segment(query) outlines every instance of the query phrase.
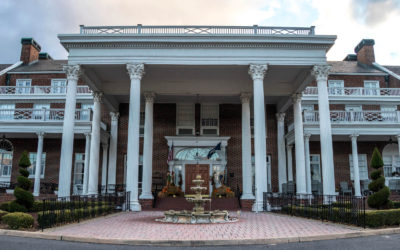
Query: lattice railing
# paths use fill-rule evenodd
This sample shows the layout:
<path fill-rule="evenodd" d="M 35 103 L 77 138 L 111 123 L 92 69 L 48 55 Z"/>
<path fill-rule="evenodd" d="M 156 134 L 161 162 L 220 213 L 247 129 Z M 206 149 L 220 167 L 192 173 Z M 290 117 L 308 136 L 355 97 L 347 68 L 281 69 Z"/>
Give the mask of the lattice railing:
<path fill-rule="evenodd" d="M 335 124 L 340 123 L 358 123 L 356 124 L 365 123 L 400 123 L 400 111 L 331 111 L 330 116 L 331 122 Z M 304 123 L 310 124 L 319 122 L 319 115 L 318 111 L 309 111 L 305 110 L 303 114 Z"/>
<path fill-rule="evenodd" d="M 0 95 L 8 95 L 12 94 L 23 95 L 41 95 L 45 94 L 54 95 L 65 95 L 67 90 L 68 89 L 64 86 L 31 86 L 27 87 L 11 86 L 0 86 Z M 91 94 L 92 92 L 88 86 L 77 86 L 77 94 Z"/>
<path fill-rule="evenodd" d="M 374 88 L 354 87 L 328 87 L 328 94 L 331 96 L 400 96 L 400 88 Z M 303 94 L 306 95 L 318 95 L 318 88 L 316 87 L 308 87 L 304 90 Z"/>
<path fill-rule="evenodd" d="M 64 109 L 0 109 L 0 121 L 62 121 L 64 118 Z M 78 109 L 75 113 L 75 121 L 91 121 L 91 109 Z"/>
<path fill-rule="evenodd" d="M 80 34 L 117 34 L 121 35 L 126 34 L 166 35 L 315 35 L 315 26 L 307 27 L 270 27 L 253 25 L 255 26 L 145 26 L 141 25 L 133 26 L 88 26 L 80 25 Z"/>

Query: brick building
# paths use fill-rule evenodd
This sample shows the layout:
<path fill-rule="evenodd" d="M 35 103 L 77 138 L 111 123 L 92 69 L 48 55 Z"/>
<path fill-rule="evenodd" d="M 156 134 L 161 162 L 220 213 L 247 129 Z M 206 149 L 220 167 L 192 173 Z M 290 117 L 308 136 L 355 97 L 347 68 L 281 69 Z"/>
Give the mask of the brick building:
<path fill-rule="evenodd" d="M 400 66 L 381 66 L 375 62 L 373 40 L 364 39 L 356 46 L 354 55 L 349 55 L 342 61 L 326 62 L 326 53 L 334 43 L 335 36 L 315 35 L 314 28 L 228 27 L 156 27 L 139 25 L 130 27 L 82 27 L 79 34 L 58 35 L 61 43 L 69 53 L 68 60 L 53 60 L 32 38 L 23 38 L 20 62 L 8 65 L 0 64 L 0 118 L 1 182 L 14 183 L 18 172 L 18 160 L 24 149 L 28 151 L 32 162 L 31 177 L 35 181 L 34 194 L 38 196 L 58 186 L 58 195 L 93 194 L 124 188 L 131 192 L 131 209 L 138 210 L 152 203 L 155 186 L 170 171 L 175 171 L 175 183 L 182 182 L 182 190 L 187 193 L 194 173 L 201 171 L 211 194 L 213 187 L 210 181 L 214 175 L 222 176 L 226 185 L 242 193 L 243 205 L 255 204 L 253 209 L 261 209 L 263 192 L 285 192 L 333 194 L 344 191 L 360 196 L 368 183 L 370 158 L 375 145 L 383 152 L 387 185 L 396 190 L 400 172 L 399 148 L 396 142 L 400 135 Z M 209 151 L 218 145 L 220 149 L 208 158 Z"/>

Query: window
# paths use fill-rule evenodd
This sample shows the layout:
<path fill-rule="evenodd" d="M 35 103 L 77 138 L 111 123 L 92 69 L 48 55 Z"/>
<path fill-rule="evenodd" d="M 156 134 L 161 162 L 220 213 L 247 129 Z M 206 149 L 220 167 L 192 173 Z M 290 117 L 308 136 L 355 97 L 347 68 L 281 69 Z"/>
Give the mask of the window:
<path fill-rule="evenodd" d="M 142 112 L 141 110 L 140 115 L 140 125 L 139 134 L 142 138 L 144 135 L 145 119 L 145 112 Z"/>
<path fill-rule="evenodd" d="M 368 180 L 368 172 L 367 159 L 367 155 L 365 154 L 358 154 L 359 166 L 359 172 L 360 180 Z M 354 174 L 353 176 L 354 171 L 353 166 L 353 161 L 352 154 L 349 155 L 350 171 L 350 179 L 353 180 L 354 180 Z"/>
<path fill-rule="evenodd" d="M 371 95 L 375 96 L 376 95 L 380 95 L 379 85 L 379 81 L 364 81 L 365 96 L 366 95 Z"/>
<path fill-rule="evenodd" d="M 51 84 L 51 93 L 58 94 L 62 94 L 66 93 L 66 86 L 67 82 L 66 79 L 52 79 Z"/>
<path fill-rule="evenodd" d="M 330 80 L 329 79 L 328 84 L 329 95 L 343 95 L 344 93 L 344 81 L 342 80 Z"/>
<path fill-rule="evenodd" d="M 177 131 L 177 135 L 194 135 L 195 129 L 195 105 L 196 104 L 192 103 L 187 104 L 179 103 L 177 105 L 177 123 L 176 127 Z"/>
<path fill-rule="evenodd" d="M 29 157 L 31 164 L 27 169 L 29 172 L 29 178 L 34 178 L 35 176 L 36 161 L 36 157 L 37 153 L 35 152 L 30 152 L 29 155 Z M 42 153 L 41 168 L 41 177 L 39 178 L 44 178 L 45 165 L 46 157 L 46 153 Z"/>
<path fill-rule="evenodd" d="M 31 80 L 29 79 L 17 79 L 16 84 L 16 94 L 29 94 L 31 91 Z"/>
<path fill-rule="evenodd" d="M 85 153 L 76 153 L 75 155 L 74 174 L 74 182 L 73 193 L 79 195 L 80 193 L 81 195 L 83 191 L 84 173 Z"/>
<path fill-rule="evenodd" d="M 321 182 L 322 178 L 321 177 L 320 157 L 320 155 L 318 154 L 310 154 L 310 165 L 311 177 L 312 181 L 316 181 Z"/>
<path fill-rule="evenodd" d="M 201 107 L 201 134 L 204 135 L 218 135 L 219 133 L 219 105 L 217 104 L 202 104 Z"/>
<path fill-rule="evenodd" d="M 90 120 L 90 116 L 91 112 L 90 110 L 93 110 L 93 104 L 89 104 L 85 103 L 87 104 L 81 104 L 80 120 L 84 121 L 88 121 Z"/>
<path fill-rule="evenodd" d="M 267 155 L 266 164 L 266 168 L 267 177 L 266 175 L 267 185 L 267 190 L 268 192 L 272 192 L 271 175 L 271 155 Z M 252 162 L 252 169 L 253 187 L 253 193 L 255 193 L 255 157 L 253 154 L 251 158 Z"/>
<path fill-rule="evenodd" d="M 0 142 L 0 177 L 11 177 L 12 162 L 13 154 L 13 147 L 10 141 L 3 139 L 1 139 Z"/>
<path fill-rule="evenodd" d="M 0 104 L 0 120 L 13 120 L 14 118 L 14 116 L 15 104 Z"/>
<path fill-rule="evenodd" d="M 47 120 L 49 119 L 50 111 L 50 104 L 34 104 L 34 113 L 33 111 L 34 119 L 37 120 Z"/>

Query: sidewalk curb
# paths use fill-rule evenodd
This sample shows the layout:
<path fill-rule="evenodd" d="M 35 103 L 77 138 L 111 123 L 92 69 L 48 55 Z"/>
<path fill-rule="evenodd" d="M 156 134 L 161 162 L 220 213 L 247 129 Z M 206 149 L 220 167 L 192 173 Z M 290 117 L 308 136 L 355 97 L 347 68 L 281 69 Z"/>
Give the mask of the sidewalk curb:
<path fill-rule="evenodd" d="M 273 238 L 259 239 L 224 240 L 180 240 L 182 241 L 174 240 L 169 241 L 167 240 L 134 240 L 115 238 L 91 238 L 72 236 L 55 235 L 44 232 L 32 232 L 0 229 L 0 235 L 34 238 L 41 239 L 66 241 L 75 242 L 104 244 L 127 245 L 168 246 L 195 246 L 240 245 L 260 245 L 289 243 L 339 239 L 371 236 L 393 234 L 400 233 L 400 227 L 398 228 L 376 229 L 368 229 L 361 231 L 349 233 L 337 234 L 322 235 L 298 237 Z"/>

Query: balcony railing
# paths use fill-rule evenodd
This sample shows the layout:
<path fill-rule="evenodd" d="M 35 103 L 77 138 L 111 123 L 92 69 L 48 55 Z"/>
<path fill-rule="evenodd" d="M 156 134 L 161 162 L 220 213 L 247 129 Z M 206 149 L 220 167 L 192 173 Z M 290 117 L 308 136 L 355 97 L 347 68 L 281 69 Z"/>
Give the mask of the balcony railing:
<path fill-rule="evenodd" d="M 47 121 L 45 122 L 63 121 L 64 117 L 64 109 L 46 109 L 0 109 L 0 121 L 19 122 L 32 122 L 32 121 L 36 122 Z M 75 121 L 90 121 L 92 116 L 91 109 L 78 109 L 75 113 Z"/>
<path fill-rule="evenodd" d="M 27 87 L 13 86 L 0 86 L 0 95 L 38 95 L 65 95 L 67 91 L 67 87 L 65 86 L 59 86 L 61 87 L 53 86 L 31 86 Z M 83 94 L 90 95 L 92 92 L 88 86 L 77 86 L 77 94 Z"/>
<path fill-rule="evenodd" d="M 369 124 L 373 123 L 382 124 L 395 124 L 393 123 L 400 124 L 400 111 L 330 111 L 330 117 L 332 124 Z M 319 122 L 319 115 L 318 111 L 310 111 L 304 110 L 303 117 L 304 123 L 309 124 L 314 124 Z"/>
<path fill-rule="evenodd" d="M 375 88 L 353 87 L 328 87 L 328 94 L 331 96 L 353 96 L 351 97 L 358 96 L 400 96 L 400 88 Z M 308 87 L 304 90 L 303 94 L 307 96 L 314 96 L 318 95 L 318 88 L 316 87 Z"/>
<path fill-rule="evenodd" d="M 101 35 L 106 34 L 116 34 L 120 35 L 129 34 L 158 35 L 315 35 L 315 26 L 307 27 L 270 27 L 253 25 L 255 26 L 144 26 L 140 24 L 136 26 L 88 26 L 80 25 L 80 34 L 97 34 Z"/>

